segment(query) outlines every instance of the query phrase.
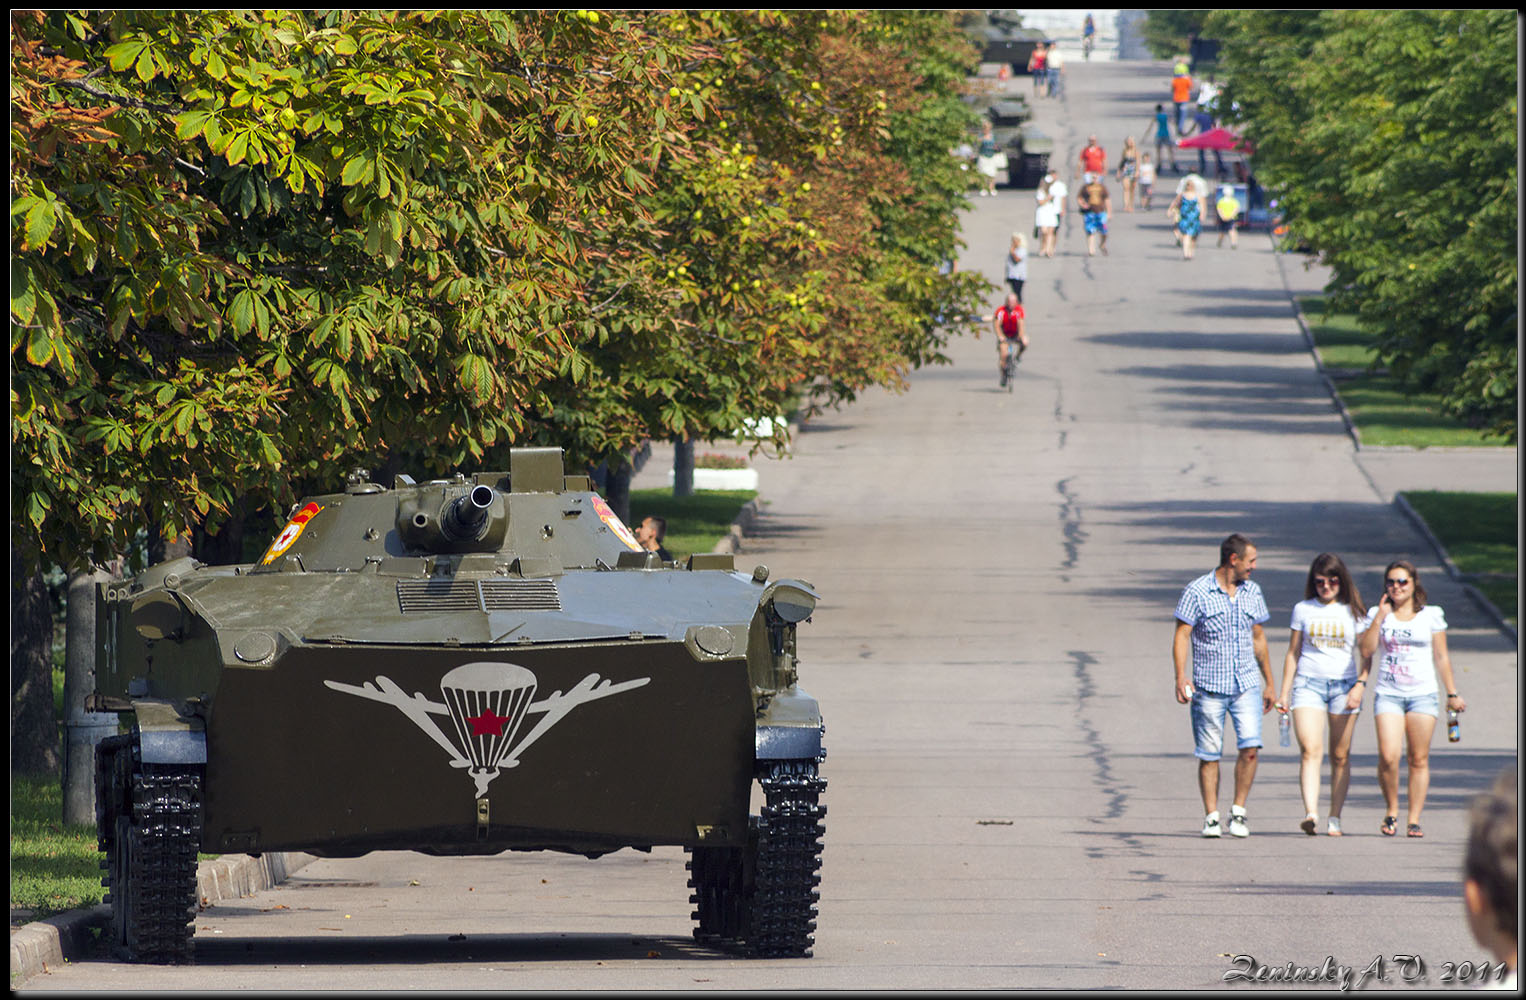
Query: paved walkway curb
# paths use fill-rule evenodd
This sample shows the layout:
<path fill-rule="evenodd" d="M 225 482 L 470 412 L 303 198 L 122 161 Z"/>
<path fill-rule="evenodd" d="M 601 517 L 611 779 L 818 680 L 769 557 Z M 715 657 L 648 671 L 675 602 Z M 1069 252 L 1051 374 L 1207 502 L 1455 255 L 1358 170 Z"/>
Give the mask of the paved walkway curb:
<path fill-rule="evenodd" d="M 758 497 L 746 502 L 730 526 L 727 535 L 720 540 L 711 551 L 715 553 L 728 554 L 737 554 L 745 551 L 743 543 L 747 534 L 751 529 L 760 512 Z"/>
<path fill-rule="evenodd" d="M 110 904 L 101 904 L 28 923 L 12 931 L 10 946 L 11 989 L 20 988 L 29 979 L 84 954 L 93 942 L 93 929 L 107 926 L 110 919 Z M 258 856 L 230 855 L 199 863 L 197 871 L 197 894 L 202 909 L 224 899 L 243 897 L 277 884 L 314 859 L 312 855 L 294 852 L 274 852 Z"/>
<path fill-rule="evenodd" d="M 1289 297 L 1295 317 L 1303 336 L 1317 372 L 1324 383 L 1351 439 L 1359 452 L 1363 447 L 1358 429 L 1320 355 L 1314 338 L 1298 297 L 1293 291 L 1287 275 L 1285 259 L 1286 254 L 1278 250 L 1276 257 L 1279 273 Z M 1277 237 L 1268 235 L 1274 242 Z"/>

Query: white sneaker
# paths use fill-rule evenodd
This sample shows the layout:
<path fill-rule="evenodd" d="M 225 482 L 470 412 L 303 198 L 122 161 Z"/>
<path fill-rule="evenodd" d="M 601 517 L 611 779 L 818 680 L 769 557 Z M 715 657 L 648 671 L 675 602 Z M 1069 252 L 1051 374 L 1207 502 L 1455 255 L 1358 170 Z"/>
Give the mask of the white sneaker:
<path fill-rule="evenodd" d="M 1247 815 L 1243 812 L 1232 812 L 1229 824 L 1229 831 L 1231 835 L 1240 838 L 1248 837 L 1250 833 L 1247 822 Z"/>
<path fill-rule="evenodd" d="M 1202 836 L 1206 838 L 1217 838 L 1221 837 L 1221 830 L 1219 814 L 1216 810 L 1206 816 L 1202 830 Z"/>

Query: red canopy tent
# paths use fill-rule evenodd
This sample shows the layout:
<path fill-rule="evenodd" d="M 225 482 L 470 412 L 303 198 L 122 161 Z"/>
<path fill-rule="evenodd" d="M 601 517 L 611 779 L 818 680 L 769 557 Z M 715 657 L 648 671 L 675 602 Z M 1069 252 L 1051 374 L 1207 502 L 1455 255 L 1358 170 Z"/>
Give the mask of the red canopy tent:
<path fill-rule="evenodd" d="M 1178 147 L 1185 149 L 1203 149 L 1228 151 L 1251 152 L 1249 144 L 1236 134 L 1219 125 L 1204 132 L 1179 140 Z"/>

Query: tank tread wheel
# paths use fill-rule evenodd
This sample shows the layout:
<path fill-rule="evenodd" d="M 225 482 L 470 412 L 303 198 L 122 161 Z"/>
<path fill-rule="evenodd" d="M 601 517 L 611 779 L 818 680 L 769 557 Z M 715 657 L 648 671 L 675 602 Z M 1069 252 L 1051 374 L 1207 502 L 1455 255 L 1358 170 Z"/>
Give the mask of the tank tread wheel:
<path fill-rule="evenodd" d="M 751 957 L 809 957 L 813 946 L 825 807 L 817 800 L 826 783 L 818 775 L 819 760 L 789 760 L 761 762 L 758 777 L 766 800 L 761 815 L 750 817 L 747 847 L 691 847 L 689 868 L 696 940 L 706 944 L 739 946 Z"/>
<path fill-rule="evenodd" d="M 193 958 L 192 938 L 197 907 L 196 868 L 201 829 L 202 775 L 198 766 L 143 764 L 136 760 L 135 743 L 104 751 L 113 760 L 112 775 L 127 773 L 131 779 L 125 789 L 111 781 L 99 782 L 110 797 L 97 803 L 102 827 L 99 836 L 106 854 L 108 901 L 111 905 L 110 941 L 114 954 L 130 962 L 189 965 Z"/>

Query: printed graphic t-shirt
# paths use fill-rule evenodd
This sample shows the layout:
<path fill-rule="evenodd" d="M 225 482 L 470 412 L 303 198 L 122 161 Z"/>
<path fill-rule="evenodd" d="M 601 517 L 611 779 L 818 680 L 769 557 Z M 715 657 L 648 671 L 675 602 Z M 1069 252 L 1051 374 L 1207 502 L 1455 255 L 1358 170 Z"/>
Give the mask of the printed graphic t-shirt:
<path fill-rule="evenodd" d="M 1438 692 L 1438 686 L 1432 651 L 1434 633 L 1445 631 L 1447 625 L 1442 609 L 1435 605 L 1426 605 L 1410 621 L 1400 621 L 1390 612 L 1380 627 L 1380 640 L 1375 664 L 1378 680 L 1374 689 L 1376 693 L 1408 697 Z M 1376 613 L 1375 609 L 1365 617 L 1361 629 L 1369 628 Z"/>
<path fill-rule="evenodd" d="M 1299 676 L 1322 680 L 1353 679 L 1358 670 L 1354 654 L 1359 634 L 1359 621 L 1348 605 L 1333 601 L 1328 605 L 1312 598 L 1299 602 L 1292 611 L 1291 629 L 1303 634 L 1296 669 Z"/>

